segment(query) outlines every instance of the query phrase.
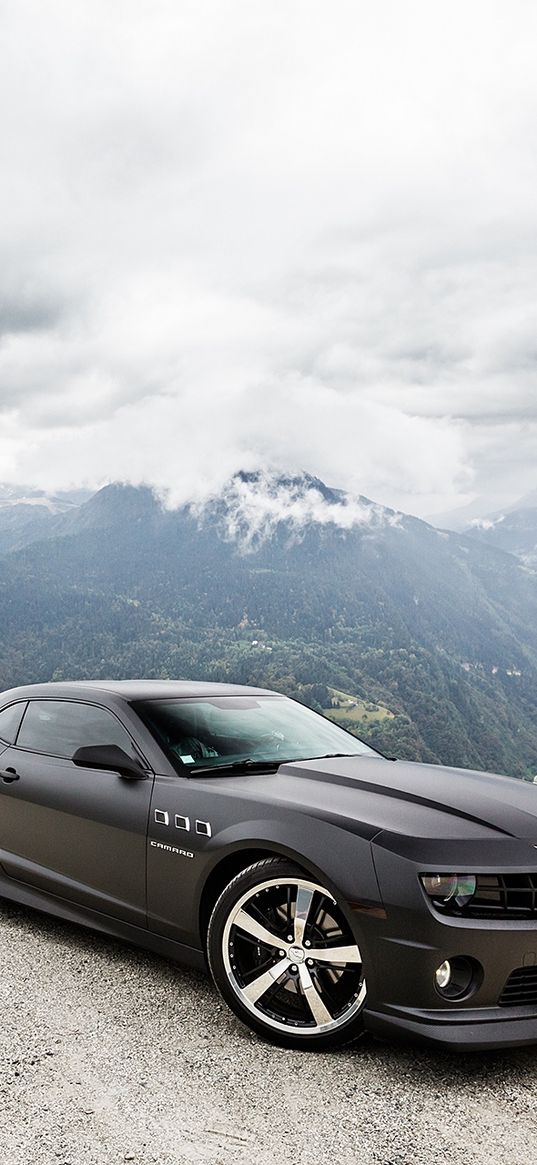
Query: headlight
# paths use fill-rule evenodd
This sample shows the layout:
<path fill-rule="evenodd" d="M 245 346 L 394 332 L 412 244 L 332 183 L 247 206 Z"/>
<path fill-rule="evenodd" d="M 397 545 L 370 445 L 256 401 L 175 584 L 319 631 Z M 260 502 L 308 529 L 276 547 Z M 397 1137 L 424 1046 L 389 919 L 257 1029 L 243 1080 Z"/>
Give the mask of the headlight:
<path fill-rule="evenodd" d="M 477 875 L 443 874 L 431 874 L 429 875 L 421 875 L 421 882 L 427 895 L 441 905 L 453 904 L 462 908 L 470 902 L 476 892 L 477 884 Z"/>

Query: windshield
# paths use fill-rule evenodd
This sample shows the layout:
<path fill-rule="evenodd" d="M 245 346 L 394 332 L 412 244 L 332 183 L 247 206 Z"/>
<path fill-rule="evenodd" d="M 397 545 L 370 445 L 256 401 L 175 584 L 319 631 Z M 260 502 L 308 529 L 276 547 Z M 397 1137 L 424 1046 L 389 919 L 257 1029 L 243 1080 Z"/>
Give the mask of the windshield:
<path fill-rule="evenodd" d="M 291 760 L 317 758 L 329 755 L 379 755 L 373 750 L 350 734 L 310 709 L 283 696 L 241 696 L 231 696 L 151 700 L 137 703 L 136 708 L 178 771 L 213 768 L 246 762 L 267 762 L 268 766 Z"/>

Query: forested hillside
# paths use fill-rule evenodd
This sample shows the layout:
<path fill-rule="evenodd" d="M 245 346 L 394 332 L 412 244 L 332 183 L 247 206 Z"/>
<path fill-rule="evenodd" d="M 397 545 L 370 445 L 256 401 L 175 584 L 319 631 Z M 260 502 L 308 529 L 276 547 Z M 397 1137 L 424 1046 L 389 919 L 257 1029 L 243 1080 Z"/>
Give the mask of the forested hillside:
<path fill-rule="evenodd" d="M 1 687 L 56 678 L 160 676 L 222 679 L 273 686 L 326 711 L 389 754 L 530 775 L 537 771 L 537 575 L 512 555 L 375 505 L 364 498 L 351 499 L 310 477 L 267 479 L 261 475 L 238 475 L 223 494 L 202 510 L 165 510 L 149 490 L 117 485 L 107 487 L 84 504 L 40 523 L 40 530 L 10 529 L 10 544 L 20 548 L 4 550 L 0 583 Z"/>

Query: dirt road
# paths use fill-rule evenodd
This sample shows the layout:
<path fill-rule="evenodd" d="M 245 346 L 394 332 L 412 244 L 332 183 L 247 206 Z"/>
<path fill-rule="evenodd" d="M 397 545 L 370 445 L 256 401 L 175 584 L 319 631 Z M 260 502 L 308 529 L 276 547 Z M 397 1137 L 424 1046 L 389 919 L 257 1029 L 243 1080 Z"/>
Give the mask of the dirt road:
<path fill-rule="evenodd" d="M 168 962 L 80 929 L 0 902 L 0 1165 L 154 1165 L 258 1165 L 437 1165 L 526 1165 L 537 1157 L 537 1050 L 454 1057 L 421 1049 L 365 1042 L 353 1050 L 321 1055 L 289 1052 L 265 1045 L 238 1025 L 207 980 Z"/>

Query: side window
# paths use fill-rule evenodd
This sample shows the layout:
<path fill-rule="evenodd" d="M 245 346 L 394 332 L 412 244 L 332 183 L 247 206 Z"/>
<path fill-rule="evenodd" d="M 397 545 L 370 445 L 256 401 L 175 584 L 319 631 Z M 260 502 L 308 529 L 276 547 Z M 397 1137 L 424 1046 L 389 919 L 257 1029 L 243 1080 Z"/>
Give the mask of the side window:
<path fill-rule="evenodd" d="M 133 750 L 132 741 L 128 733 L 112 713 L 103 708 L 77 702 L 46 700 L 30 701 L 17 741 L 16 746 L 70 759 L 79 747 L 94 745 L 118 745 L 131 756 Z"/>
<path fill-rule="evenodd" d="M 0 740 L 5 743 L 10 744 L 14 744 L 17 734 L 26 705 L 26 701 L 13 704 L 0 711 Z"/>

